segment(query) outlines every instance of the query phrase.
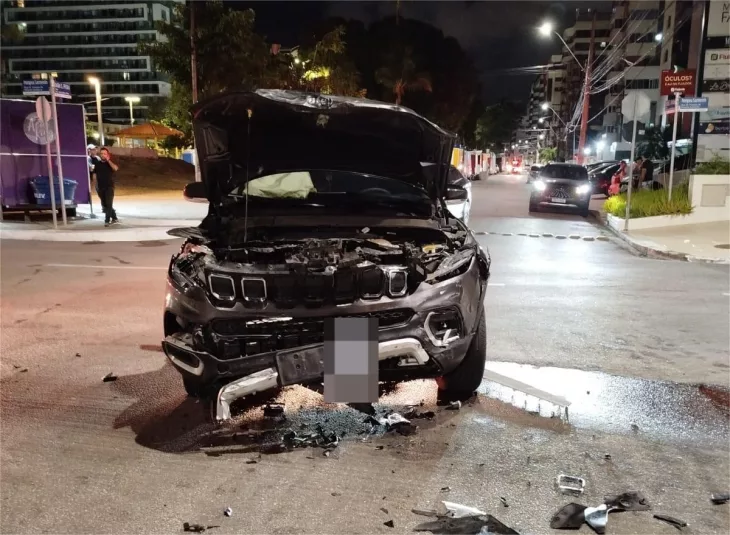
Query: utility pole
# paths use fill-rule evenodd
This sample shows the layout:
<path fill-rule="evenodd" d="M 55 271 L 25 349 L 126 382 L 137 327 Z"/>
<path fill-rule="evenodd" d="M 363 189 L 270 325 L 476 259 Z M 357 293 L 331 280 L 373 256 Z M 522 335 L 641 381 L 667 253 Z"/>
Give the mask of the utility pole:
<path fill-rule="evenodd" d="M 591 38 L 588 57 L 585 69 L 585 77 L 583 101 L 583 109 L 581 121 L 581 129 L 578 149 L 577 162 L 582 164 L 584 160 L 584 156 L 583 152 L 585 144 L 587 131 L 588 117 L 590 110 L 591 68 L 593 61 L 595 38 L 595 32 L 596 14 L 594 11 L 591 29 Z"/>
<path fill-rule="evenodd" d="M 197 67 L 195 25 L 195 0 L 189 0 L 190 16 L 190 31 L 191 53 L 191 88 L 193 105 L 198 102 L 197 79 Z M 196 182 L 201 182 L 202 180 L 200 169 L 200 164 L 198 160 L 198 154 L 195 150 L 193 155 L 194 161 L 194 177 Z M 194 134 L 193 135 L 193 145 L 195 148 L 195 143 Z"/>
<path fill-rule="evenodd" d="M 197 70 L 196 65 L 197 61 L 196 54 L 195 25 L 195 0 L 190 0 L 190 30 L 191 52 L 191 73 L 192 79 L 191 83 L 192 89 L 192 99 L 194 105 L 198 100 L 197 87 Z"/>

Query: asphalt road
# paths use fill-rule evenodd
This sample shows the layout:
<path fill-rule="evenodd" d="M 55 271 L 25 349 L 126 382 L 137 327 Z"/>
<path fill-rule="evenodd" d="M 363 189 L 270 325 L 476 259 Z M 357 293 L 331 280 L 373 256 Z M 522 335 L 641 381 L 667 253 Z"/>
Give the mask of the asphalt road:
<path fill-rule="evenodd" d="M 409 382 L 381 399 L 382 405 L 396 407 L 420 402 L 437 412 L 433 420 L 419 420 L 416 435 L 346 439 L 326 458 L 318 448 L 261 456 L 250 450 L 240 428 L 216 430 L 208 423 L 205 405 L 186 398 L 177 375 L 159 351 L 165 268 L 179 241 L 136 243 L 69 243 L 2 241 L 0 427 L 0 533 L 180 533 L 184 522 L 221 526 L 211 533 L 406 533 L 428 518 L 413 515 L 411 508 L 429 509 L 446 500 L 482 508 L 521 533 L 549 533 L 550 517 L 570 501 L 596 506 L 609 494 L 640 489 L 657 512 L 688 521 L 690 533 L 727 533 L 730 528 L 730 505 L 710 505 L 710 492 L 728 491 L 729 458 L 729 360 L 730 274 L 728 267 L 639 258 L 590 221 L 570 213 L 528 214 L 525 177 L 495 176 L 475 184 L 471 226 L 493 257 L 493 272 L 487 299 L 489 369 L 568 398 L 572 403 L 567 421 L 555 407 L 485 381 L 477 398 L 457 412 L 437 408 L 433 382 Z M 318 395 L 301 387 L 282 392 L 289 421 L 305 428 L 319 423 L 337 432 L 356 430 L 364 418 L 351 409 L 324 405 Z M 611 513 L 607 533 L 674 533 L 676 529 L 647 513 Z M 553 486 L 560 473 L 582 476 L 587 481 L 584 496 L 564 497 Z M 238 419 L 243 428 L 260 425 L 260 409 L 250 405 Z M 116 382 L 101 382 L 109 371 L 119 376 Z M 227 506 L 234 510 L 230 519 L 222 514 Z"/>

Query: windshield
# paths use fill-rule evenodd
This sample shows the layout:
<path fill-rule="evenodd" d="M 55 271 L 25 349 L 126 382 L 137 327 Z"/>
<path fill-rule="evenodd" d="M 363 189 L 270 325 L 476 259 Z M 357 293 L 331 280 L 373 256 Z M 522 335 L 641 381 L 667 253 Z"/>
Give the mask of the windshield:
<path fill-rule="evenodd" d="M 362 196 L 386 200 L 391 199 L 418 202 L 430 202 L 428 195 L 422 189 L 400 180 L 346 171 L 308 170 L 270 174 L 248 181 L 248 187 L 242 186 L 233 190 L 229 195 L 236 196 L 245 196 L 274 199 L 322 199 L 326 197 L 349 196 Z"/>
<path fill-rule="evenodd" d="M 578 180 L 587 180 L 588 176 L 586 168 L 581 166 L 573 165 L 548 165 L 540 170 L 540 176 L 547 178 L 561 179 Z"/>

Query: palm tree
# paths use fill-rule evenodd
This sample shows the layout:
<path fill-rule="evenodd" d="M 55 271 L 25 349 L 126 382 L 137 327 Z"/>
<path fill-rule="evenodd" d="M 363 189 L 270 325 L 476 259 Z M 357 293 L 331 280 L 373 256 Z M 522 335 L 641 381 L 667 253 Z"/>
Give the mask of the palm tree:
<path fill-rule="evenodd" d="M 395 97 L 395 101 L 396 105 L 401 105 L 404 96 L 406 92 L 418 91 L 432 92 L 432 86 L 429 73 L 421 72 L 417 72 L 416 65 L 412 57 L 412 49 L 408 46 L 402 54 L 394 53 L 389 54 L 387 65 L 378 69 L 375 73 L 376 82 L 391 90 Z"/>

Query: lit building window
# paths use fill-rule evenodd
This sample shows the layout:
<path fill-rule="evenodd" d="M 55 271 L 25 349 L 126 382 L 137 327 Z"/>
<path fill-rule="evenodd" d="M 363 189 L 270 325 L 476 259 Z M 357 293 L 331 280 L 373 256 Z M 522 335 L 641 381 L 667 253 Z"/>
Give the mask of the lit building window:
<path fill-rule="evenodd" d="M 130 73 L 128 72 L 124 72 L 123 75 L 123 79 L 126 81 L 130 80 Z"/>

